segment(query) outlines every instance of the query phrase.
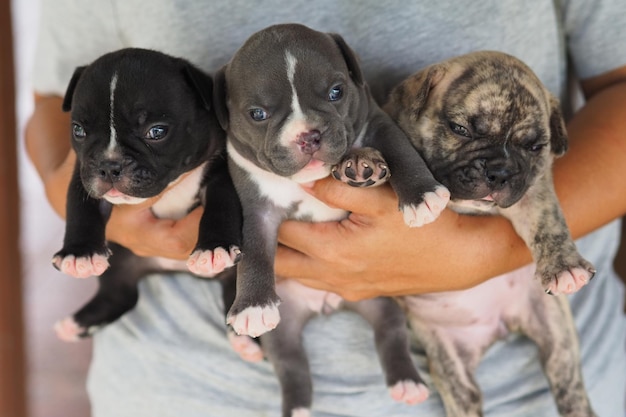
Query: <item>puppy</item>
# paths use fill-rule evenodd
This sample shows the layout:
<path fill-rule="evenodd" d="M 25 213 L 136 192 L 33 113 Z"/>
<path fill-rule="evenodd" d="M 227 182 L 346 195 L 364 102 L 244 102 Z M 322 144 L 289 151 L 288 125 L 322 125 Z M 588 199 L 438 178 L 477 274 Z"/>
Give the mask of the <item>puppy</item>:
<path fill-rule="evenodd" d="M 72 112 L 72 143 L 77 159 L 67 196 L 66 232 L 62 249 L 54 255 L 53 264 L 59 270 L 75 277 L 100 276 L 98 291 L 92 300 L 70 317 L 57 324 L 56 329 L 61 339 L 72 340 L 89 335 L 99 327 L 113 321 L 135 306 L 138 297 L 137 284 L 139 279 L 148 273 L 166 269 L 180 270 L 187 269 L 186 264 L 152 258 L 140 258 L 121 246 L 105 241 L 105 227 L 113 206 L 117 204 L 136 204 L 152 199 L 151 211 L 159 218 L 179 219 L 201 204 L 204 208 L 197 245 L 187 264 L 190 270 L 200 276 L 210 276 L 235 263 L 240 254 L 242 214 L 240 205 L 227 168 L 225 150 L 225 132 L 220 128 L 212 106 L 212 79 L 187 61 L 150 50 L 130 48 L 106 54 L 87 66 L 77 68 L 69 84 L 63 103 L 63 110 Z"/>
<path fill-rule="evenodd" d="M 425 388 L 409 356 L 404 314 L 393 299 L 381 298 L 354 303 L 342 302 L 337 295 L 307 289 L 292 281 L 283 281 L 276 294 L 273 265 L 279 224 L 286 219 L 325 221 L 345 218 L 346 212 L 328 207 L 308 194 L 302 187 L 329 175 L 332 166 L 340 164 L 333 176 L 362 185 L 379 182 L 391 170 L 390 183 L 399 196 L 401 210 L 408 226 L 419 226 L 435 220 L 449 200 L 449 192 L 436 181 L 403 133 L 373 101 L 354 54 L 339 35 L 321 33 L 301 25 L 286 24 L 269 27 L 251 36 L 222 70 L 215 75 L 216 112 L 227 133 L 229 168 L 243 208 L 243 249 L 245 254 L 237 268 L 237 295 L 228 315 L 228 321 L 239 335 L 261 336 L 261 344 L 275 367 L 283 389 L 283 416 L 307 416 L 311 403 L 311 385 L 307 361 L 299 334 L 311 315 L 342 306 L 361 314 L 374 328 L 380 358 L 392 395 L 398 400 L 413 403 L 424 399 Z M 278 325 L 281 316 L 287 320 L 271 332 L 265 333 Z M 366 168 L 358 160 L 364 157 Z"/>
<path fill-rule="evenodd" d="M 502 215 L 508 219 L 531 250 L 536 265 L 493 279 L 467 291 L 404 297 L 410 322 L 429 357 L 433 380 L 443 399 L 448 416 L 482 416 L 480 391 L 472 375 L 484 351 L 496 340 L 510 331 L 522 332 L 537 344 L 541 361 L 561 416 L 594 416 L 583 386 L 576 332 L 567 299 L 556 295 L 574 293 L 593 277 L 594 269 L 578 252 L 568 230 L 553 187 L 551 165 L 554 157 L 562 155 L 567 149 L 567 134 L 557 99 L 551 95 L 527 66 L 515 58 L 498 52 L 476 52 L 433 65 L 408 78 L 393 90 L 384 108 L 408 135 L 437 179 L 449 189 L 452 197 L 449 207 L 461 213 Z M 540 284 L 533 282 L 531 269 Z"/>

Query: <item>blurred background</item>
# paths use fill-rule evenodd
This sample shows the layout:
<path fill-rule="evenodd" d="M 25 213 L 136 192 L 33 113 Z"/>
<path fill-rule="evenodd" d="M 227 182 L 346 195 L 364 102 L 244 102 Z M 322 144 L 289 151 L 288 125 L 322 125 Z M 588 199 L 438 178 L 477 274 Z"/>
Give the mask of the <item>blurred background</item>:
<path fill-rule="evenodd" d="M 23 127 L 33 108 L 33 98 L 30 73 L 33 66 L 37 33 L 38 11 L 39 0 L 12 0 L 13 48 L 16 87 L 17 139 L 19 190 L 21 194 L 21 237 L 20 244 L 22 256 L 24 329 L 28 412 L 30 417 L 90 417 L 85 387 L 86 375 L 91 352 L 91 341 L 66 344 L 57 339 L 52 328 L 56 320 L 63 318 L 88 299 L 96 288 L 94 280 L 75 280 L 57 272 L 50 264 L 51 256 L 61 247 L 64 223 L 51 209 L 46 201 L 42 185 L 23 149 Z"/>

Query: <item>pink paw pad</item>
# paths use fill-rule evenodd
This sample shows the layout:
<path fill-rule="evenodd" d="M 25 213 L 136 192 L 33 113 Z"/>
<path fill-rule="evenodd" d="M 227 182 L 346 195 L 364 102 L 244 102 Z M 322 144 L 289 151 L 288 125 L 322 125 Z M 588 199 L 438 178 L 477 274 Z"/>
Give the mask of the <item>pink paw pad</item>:
<path fill-rule="evenodd" d="M 411 380 L 405 380 L 398 382 L 389 389 L 390 396 L 396 401 L 405 403 L 409 405 L 412 405 L 420 403 L 426 400 L 429 395 L 429 391 L 425 385 Z"/>
<path fill-rule="evenodd" d="M 190 271 L 195 274 L 204 277 L 212 277 L 228 268 L 233 266 L 241 254 L 240 248 L 234 247 L 229 250 L 219 247 L 213 251 L 205 250 L 207 251 L 198 250 L 194 251 L 187 261 L 187 266 Z"/>
<path fill-rule="evenodd" d="M 54 324 L 54 330 L 58 338 L 63 341 L 68 342 L 76 342 L 80 340 L 80 335 L 85 331 L 70 317 L 66 318 Z"/>
<path fill-rule="evenodd" d="M 108 269 L 109 265 L 107 256 L 96 254 L 92 256 L 82 257 L 76 257 L 72 255 L 69 255 L 63 258 L 59 257 L 53 258 L 52 262 L 59 271 L 76 278 L 85 278 L 93 276 L 99 276 Z"/>
<path fill-rule="evenodd" d="M 280 320 L 280 314 L 278 308 L 278 303 L 263 307 L 249 307 L 237 314 L 228 317 L 227 324 L 231 325 L 235 332 L 239 335 L 245 335 L 253 337 L 257 337 L 275 328 L 278 324 Z"/>
<path fill-rule="evenodd" d="M 248 362 L 258 362 L 262 360 L 264 356 L 260 345 L 248 336 L 241 336 L 229 331 L 228 334 L 228 339 L 234 351 L 244 360 Z"/>
<path fill-rule="evenodd" d="M 450 199 L 450 193 L 447 188 L 443 186 L 438 186 L 435 191 L 424 194 L 424 202 L 417 206 L 413 205 L 410 205 L 402 207 L 403 217 L 406 224 L 410 227 L 420 227 L 430 223 L 437 219 L 448 203 Z"/>
<path fill-rule="evenodd" d="M 587 284 L 593 276 L 593 273 L 583 268 L 578 267 L 563 271 L 557 275 L 557 276 L 545 291 L 554 295 L 571 294 L 576 292 Z"/>

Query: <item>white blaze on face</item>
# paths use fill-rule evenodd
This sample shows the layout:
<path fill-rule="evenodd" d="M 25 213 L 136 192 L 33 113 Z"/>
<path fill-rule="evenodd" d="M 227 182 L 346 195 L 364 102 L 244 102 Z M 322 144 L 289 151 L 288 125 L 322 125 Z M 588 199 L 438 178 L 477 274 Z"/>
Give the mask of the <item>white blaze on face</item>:
<path fill-rule="evenodd" d="M 110 83 L 110 141 L 107 150 L 107 156 L 111 158 L 116 154 L 117 146 L 118 146 L 117 139 L 117 133 L 115 128 L 114 117 L 114 100 L 118 77 L 116 71 L 112 77 Z"/>
<path fill-rule="evenodd" d="M 279 134 L 279 141 L 284 146 L 289 147 L 300 134 L 310 130 L 303 111 L 300 105 L 294 81 L 297 62 L 297 58 L 293 56 L 290 52 L 286 52 L 285 56 L 287 76 L 291 89 L 292 96 L 291 105 L 291 113 Z"/>

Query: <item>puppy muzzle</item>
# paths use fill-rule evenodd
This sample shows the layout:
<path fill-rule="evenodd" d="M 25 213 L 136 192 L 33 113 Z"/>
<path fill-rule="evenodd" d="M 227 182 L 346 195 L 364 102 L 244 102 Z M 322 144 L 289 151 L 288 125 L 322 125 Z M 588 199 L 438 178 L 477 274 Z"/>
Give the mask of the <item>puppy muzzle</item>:
<path fill-rule="evenodd" d="M 435 177 L 450 190 L 454 199 L 471 200 L 483 200 L 504 208 L 508 207 L 516 203 L 524 194 L 529 187 L 528 178 L 524 174 L 525 170 L 513 163 L 490 163 L 482 159 L 458 166 L 451 170 L 444 169 L 434 170 Z"/>

